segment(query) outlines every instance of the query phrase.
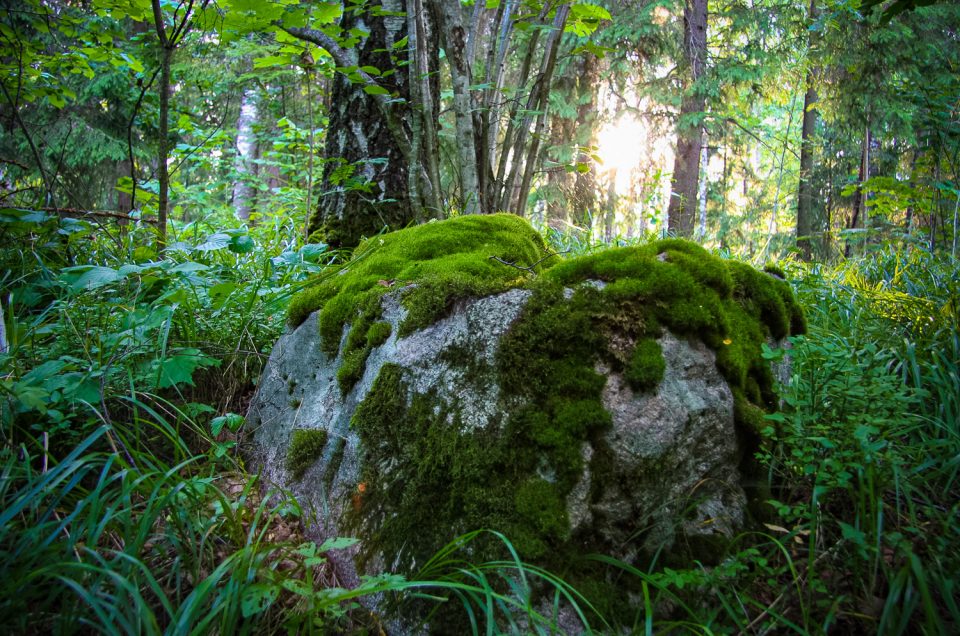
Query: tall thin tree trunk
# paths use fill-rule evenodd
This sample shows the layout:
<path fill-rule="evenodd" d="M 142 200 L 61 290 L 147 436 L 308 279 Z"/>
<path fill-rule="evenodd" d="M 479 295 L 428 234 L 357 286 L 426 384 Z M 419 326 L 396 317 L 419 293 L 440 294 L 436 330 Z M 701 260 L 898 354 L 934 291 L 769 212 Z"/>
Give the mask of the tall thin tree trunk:
<path fill-rule="evenodd" d="M 412 133 L 419 155 L 421 165 L 417 171 L 420 181 L 419 190 L 425 212 L 430 218 L 441 218 L 444 212 L 441 197 L 440 163 L 436 123 L 439 117 L 439 81 L 435 73 L 431 73 L 431 57 L 437 54 L 429 49 L 430 43 L 435 41 L 436 27 L 431 25 L 426 15 L 422 0 L 411 0 L 408 15 L 408 27 L 410 66 L 412 75 L 409 81 L 414 111 L 411 120 Z"/>
<path fill-rule="evenodd" d="M 585 54 L 581 71 L 578 81 L 578 98 L 579 102 L 576 129 L 583 136 L 578 139 L 581 145 L 591 147 L 596 146 L 597 93 L 600 77 L 600 67 L 598 58 L 591 54 Z M 589 170 L 585 172 L 576 171 L 573 203 L 575 223 L 590 232 L 592 216 L 596 211 L 597 183 L 597 172 L 592 159 L 587 154 L 583 153 L 577 157 L 577 162 L 589 166 Z"/>
<path fill-rule="evenodd" d="M 604 240 L 608 245 L 613 241 L 617 202 L 617 198 L 616 184 L 617 170 L 615 169 L 609 171 L 609 180 L 606 201 L 606 206 L 604 222 Z"/>
<path fill-rule="evenodd" d="M 459 179 L 461 199 L 464 213 L 471 214 L 480 212 L 480 199 L 478 169 L 478 158 L 474 125 L 474 111 L 471 93 L 471 69 L 467 61 L 467 34 L 463 24 L 462 8 L 459 2 L 439 2 L 441 23 L 438 26 L 451 73 L 453 87 L 459 166 Z"/>
<path fill-rule="evenodd" d="M 699 122 L 705 109 L 705 100 L 702 89 L 698 84 L 706 69 L 707 0 L 686 0 L 684 11 L 684 60 L 690 72 L 690 78 L 683 96 L 677 129 L 678 139 L 668 213 L 668 229 L 680 236 L 690 237 L 694 231 L 695 208 L 697 197 L 702 124 L 690 123 L 692 119 Z"/>
<path fill-rule="evenodd" d="M 796 244 L 804 261 L 811 261 L 813 256 L 813 238 L 816 222 L 814 208 L 813 189 L 811 181 L 814 164 L 812 141 L 816 128 L 818 113 L 814 106 L 818 100 L 815 82 L 816 72 L 809 58 L 813 43 L 813 32 L 808 31 L 808 58 L 805 79 L 805 92 L 801 136 L 799 185 L 798 183 Z M 816 16 L 816 0 L 811 0 L 808 15 L 807 23 L 812 23 Z"/>
<path fill-rule="evenodd" d="M 159 90 L 159 125 L 158 134 L 159 138 L 158 151 L 158 175 L 157 250 L 161 253 L 166 247 L 166 231 L 169 201 L 169 173 L 168 169 L 169 147 L 169 99 L 173 48 L 164 44 L 161 48 L 161 66 Z"/>
<path fill-rule="evenodd" d="M 871 141 L 871 137 L 869 125 L 866 125 L 861 150 L 861 156 L 858 177 L 858 185 L 853 202 L 853 209 L 850 224 L 848 229 L 853 229 L 866 227 L 866 197 L 863 190 L 864 184 L 869 178 L 869 148 Z M 852 241 L 848 241 L 845 250 L 845 255 L 849 257 L 852 247 Z"/>
<path fill-rule="evenodd" d="M 3 354 L 7 352 L 8 348 L 5 323 L 6 316 L 3 307 L 2 299 L 0 299 L 0 354 Z"/>
<path fill-rule="evenodd" d="M 343 14 L 340 27 L 344 30 L 358 29 L 365 34 L 354 47 L 347 49 L 324 31 L 297 27 L 284 27 L 287 33 L 321 46 L 331 54 L 338 66 L 355 68 L 359 83 L 341 73 L 335 74 L 329 120 L 323 182 L 326 193 L 309 223 L 309 235 L 318 232 L 333 246 L 355 246 L 363 236 L 370 236 L 384 229 L 397 229 L 423 219 L 424 208 L 419 196 L 420 188 L 412 188 L 408 173 L 426 174 L 421 157 L 414 154 L 409 120 L 416 115 L 416 105 L 411 105 L 411 74 L 405 70 L 412 61 L 409 48 L 408 8 L 425 21 L 426 13 L 405 0 L 384 0 L 376 7 L 364 5 Z M 417 49 L 432 54 L 431 70 L 436 71 L 436 40 L 425 41 L 437 31 L 416 32 Z M 418 140 L 419 152 L 437 143 L 425 134 Z M 368 66 L 377 69 L 376 80 L 363 69 Z"/>
<path fill-rule="evenodd" d="M 540 78 L 539 89 L 540 95 L 537 102 L 540 113 L 537 118 L 535 128 L 528 153 L 515 210 L 516 214 L 523 216 L 531 186 L 534 169 L 539 163 L 539 148 L 548 109 L 549 91 L 554 72 L 559 44 L 570 8 L 568 4 L 564 4 L 557 8 L 553 24 L 553 29 L 547 41 L 545 53 L 545 64 Z"/>
<path fill-rule="evenodd" d="M 707 179 L 708 155 L 707 134 L 705 128 L 702 132 L 701 141 L 698 182 L 699 222 L 697 236 L 698 240 L 702 241 L 706 237 L 707 217 Z"/>
<path fill-rule="evenodd" d="M 257 91 L 255 87 L 250 87 L 242 93 L 240 109 L 236 124 L 237 128 L 236 155 L 234 164 L 236 176 L 232 194 L 235 217 L 246 223 L 250 218 L 255 190 L 253 184 L 255 169 L 254 157 L 255 143 L 253 128 L 258 116 Z"/>

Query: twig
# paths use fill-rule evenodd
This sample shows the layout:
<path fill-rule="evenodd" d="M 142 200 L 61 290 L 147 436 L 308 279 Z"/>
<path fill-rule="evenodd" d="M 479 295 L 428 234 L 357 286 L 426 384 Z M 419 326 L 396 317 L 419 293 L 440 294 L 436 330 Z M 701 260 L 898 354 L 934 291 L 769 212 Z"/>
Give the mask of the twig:
<path fill-rule="evenodd" d="M 150 218 L 136 218 L 130 215 L 107 211 L 91 210 L 84 210 L 72 208 L 48 207 L 36 208 L 37 211 L 50 212 L 55 213 L 61 216 L 67 216 L 76 217 L 89 216 L 115 218 L 120 220 L 135 221 L 139 221 L 156 224 L 157 220 Z"/>
<path fill-rule="evenodd" d="M 526 271 L 535 274 L 534 268 L 541 263 L 549 258 L 570 252 L 570 250 L 565 250 L 560 252 L 550 253 L 538 260 L 528 267 L 519 265 L 504 260 L 492 254 L 489 258 L 507 266 L 513 267 L 519 270 Z"/>
<path fill-rule="evenodd" d="M 21 117 L 16 103 L 11 96 L 4 85 L 0 82 L 0 88 L 11 107 L 12 114 L 16 122 L 22 131 L 27 141 L 35 160 L 47 193 L 48 202 L 53 201 L 52 186 L 46 173 L 41 156 L 31 136 L 29 131 Z"/>

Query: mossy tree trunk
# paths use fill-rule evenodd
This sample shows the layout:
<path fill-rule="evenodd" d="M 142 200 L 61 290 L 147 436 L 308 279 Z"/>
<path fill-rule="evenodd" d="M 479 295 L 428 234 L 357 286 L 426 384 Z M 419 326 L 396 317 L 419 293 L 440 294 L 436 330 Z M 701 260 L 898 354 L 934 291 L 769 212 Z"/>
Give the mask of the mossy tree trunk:
<path fill-rule="evenodd" d="M 436 81 L 421 82 L 414 91 L 429 90 L 430 95 L 417 94 L 416 104 L 411 98 L 411 80 L 420 74 L 407 72 L 409 66 L 419 64 L 415 52 L 407 39 L 410 34 L 407 0 L 384 0 L 379 3 L 346 5 L 340 26 L 344 41 L 316 29 L 286 28 L 287 33 L 323 47 L 330 53 L 338 67 L 357 69 L 351 73 L 337 73 L 333 81 L 320 201 L 308 224 L 308 232 L 334 246 L 354 246 L 365 236 L 375 235 L 385 229 L 396 230 L 434 214 L 423 202 L 435 200 L 436 185 L 432 181 L 427 154 L 437 148 L 436 139 L 426 138 L 432 129 L 421 124 L 427 119 L 436 120 L 437 112 L 422 112 L 422 104 L 433 104 L 432 111 L 436 111 L 438 86 Z M 425 11 L 415 13 L 422 25 L 413 36 L 417 49 L 432 52 L 428 71 L 436 71 L 437 37 Z M 351 31 L 367 34 L 352 46 L 347 46 Z"/>
<path fill-rule="evenodd" d="M 689 237 L 693 234 L 697 199 L 702 139 L 702 116 L 706 105 L 702 86 L 698 85 L 706 70 L 707 45 L 706 35 L 707 23 L 707 0 L 686 0 L 684 11 L 684 61 L 689 70 L 690 76 L 683 98 L 677 129 L 678 136 L 677 149 L 671 186 L 671 197 L 668 210 L 668 229 L 680 236 Z"/>

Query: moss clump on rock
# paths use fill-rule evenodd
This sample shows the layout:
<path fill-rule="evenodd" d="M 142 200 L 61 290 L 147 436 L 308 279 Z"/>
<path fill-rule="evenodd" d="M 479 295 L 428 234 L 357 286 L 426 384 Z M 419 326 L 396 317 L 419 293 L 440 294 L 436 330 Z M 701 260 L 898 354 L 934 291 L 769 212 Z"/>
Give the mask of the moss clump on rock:
<path fill-rule="evenodd" d="M 309 468 L 320 458 L 328 439 L 328 431 L 321 429 L 294 429 L 288 450 L 286 461 L 287 468 L 295 480 L 301 479 Z"/>
<path fill-rule="evenodd" d="M 557 259 L 548 252 L 541 236 L 524 219 L 508 214 L 463 216 L 442 222 L 434 222 L 371 238 L 360 244 L 353 257 L 339 273 L 325 277 L 293 299 L 288 310 L 288 323 L 298 326 L 314 311 L 320 310 L 319 327 L 323 351 L 334 356 L 340 351 L 344 325 L 352 325 L 344 347 L 344 362 L 338 374 L 338 381 L 343 393 L 348 392 L 362 376 L 370 349 L 379 338 L 387 339 L 382 327 L 373 327 L 382 314 L 380 298 L 389 291 L 403 289 L 402 301 L 407 313 L 397 335 L 402 336 L 429 325 L 444 316 L 457 299 L 490 295 L 522 285 L 533 273 L 540 272 L 546 264 Z"/>
<path fill-rule="evenodd" d="M 296 299 L 289 312 L 294 325 L 319 308 L 322 347 L 332 355 L 340 350 L 344 325 L 350 325 L 337 378 L 344 393 L 361 377 L 370 351 L 391 336 L 389 325 L 381 320 L 381 296 L 398 288 L 408 315 L 397 331 L 399 337 L 443 317 L 456 299 L 489 295 L 520 286 L 532 291 L 519 318 L 502 338 L 493 365 L 479 366 L 469 348 L 448 351 L 445 359 L 473 375 L 491 376 L 500 388 L 502 420 L 482 429 L 463 431 L 455 397 L 444 403 L 434 392 L 412 393 L 402 367 L 386 364 L 353 415 L 352 425 L 361 438 L 361 479 L 366 487 L 361 507 L 348 506 L 370 552 L 381 552 L 402 567 L 422 562 L 453 535 L 477 528 L 496 529 L 510 537 L 522 558 L 562 569 L 577 551 L 565 503 L 591 461 L 591 490 L 599 492 L 610 477 L 603 437 L 612 422 L 601 401 L 606 378 L 597 371 L 600 365 L 622 374 L 633 391 L 652 391 L 661 381 L 666 367 L 658 340 L 664 330 L 701 341 L 716 352 L 716 365 L 735 395 L 734 415 L 747 462 L 765 412 L 777 406 L 772 373 L 761 354 L 764 341 L 804 331 L 803 316 L 786 283 L 746 265 L 714 256 L 693 243 L 670 239 L 636 247 L 618 248 L 568 260 L 551 257 L 538 234 L 523 220 L 510 215 L 464 217 L 404 230 L 365 241 L 343 274 L 330 276 Z M 488 556 L 478 544 L 475 556 L 479 561 Z M 531 271 L 499 263 L 493 256 Z"/>
<path fill-rule="evenodd" d="M 666 367 L 660 344 L 655 339 L 646 338 L 637 342 L 624 374 L 629 384 L 634 391 L 648 391 L 657 387 L 662 379 Z"/>
<path fill-rule="evenodd" d="M 401 336 L 428 325 L 444 315 L 456 299 L 489 295 L 521 285 L 529 275 L 517 267 L 528 267 L 537 273 L 551 260 L 542 238 L 526 221 L 513 214 L 463 216 L 446 221 L 429 223 L 365 240 L 356 250 L 353 257 L 340 273 L 325 278 L 293 299 L 288 312 L 288 321 L 292 326 L 300 325 L 313 311 L 321 310 L 320 327 L 323 348 L 332 355 L 339 351 L 342 326 L 353 322 L 360 310 L 373 308 L 384 293 L 416 283 L 404 292 L 403 303 L 409 314 L 399 330 Z M 507 266 L 492 257 L 517 266 Z"/>

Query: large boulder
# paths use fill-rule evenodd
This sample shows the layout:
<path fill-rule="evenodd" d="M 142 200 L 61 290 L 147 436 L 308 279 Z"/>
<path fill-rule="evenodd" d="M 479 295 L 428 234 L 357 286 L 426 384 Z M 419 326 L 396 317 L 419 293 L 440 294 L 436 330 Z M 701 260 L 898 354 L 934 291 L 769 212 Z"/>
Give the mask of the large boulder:
<path fill-rule="evenodd" d="M 291 490 L 309 512 L 306 530 L 318 541 L 333 536 L 356 536 L 361 542 L 337 561 L 340 578 L 349 584 L 360 574 L 389 570 L 410 573 L 458 534 L 481 528 L 501 531 L 524 559 L 553 569 L 566 568 L 575 555 L 597 552 L 631 562 L 658 552 L 680 559 L 717 553 L 715 545 L 744 527 L 754 479 L 752 464 L 765 414 L 777 406 L 773 375 L 761 347 L 803 330 L 803 318 L 785 282 L 738 262 L 720 259 L 691 243 L 669 240 L 565 260 L 549 253 L 538 234 L 515 215 L 463 217 L 416 227 L 366 241 L 343 270 L 325 275 L 291 304 L 291 330 L 276 344 L 246 419 L 254 432 L 256 458 L 268 483 Z M 474 543 L 475 558 L 497 555 L 492 544 Z"/>

